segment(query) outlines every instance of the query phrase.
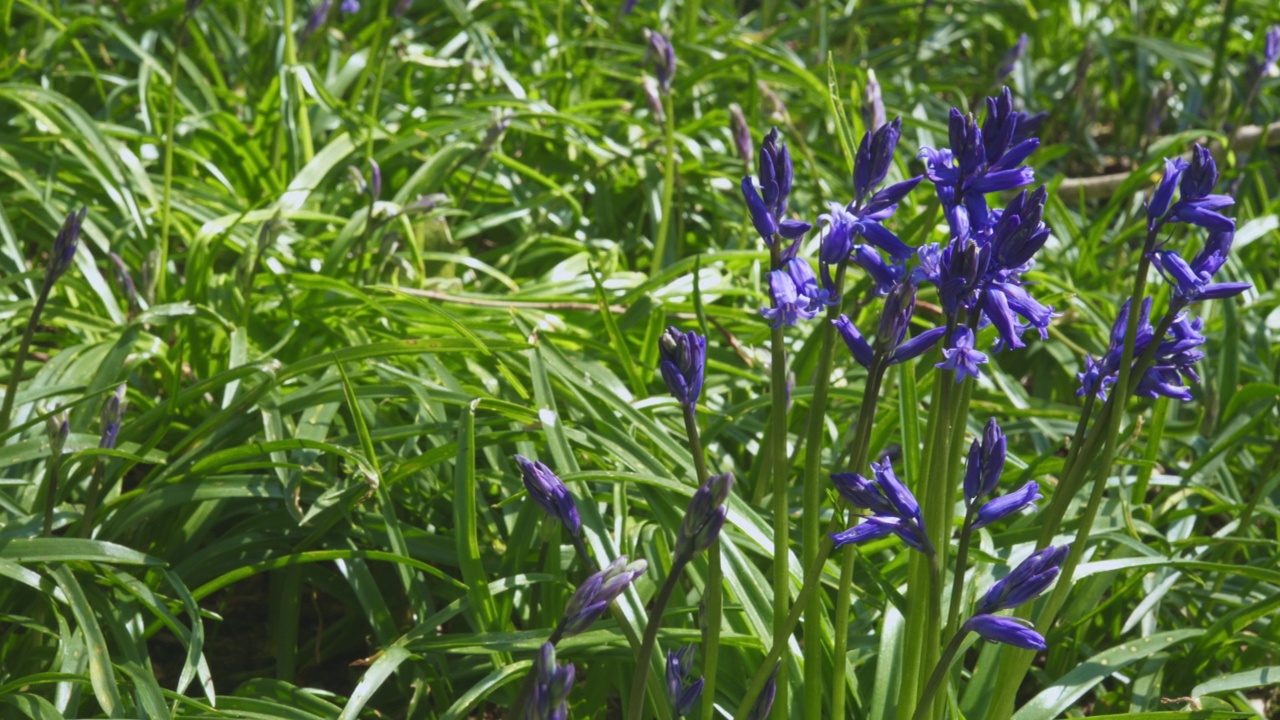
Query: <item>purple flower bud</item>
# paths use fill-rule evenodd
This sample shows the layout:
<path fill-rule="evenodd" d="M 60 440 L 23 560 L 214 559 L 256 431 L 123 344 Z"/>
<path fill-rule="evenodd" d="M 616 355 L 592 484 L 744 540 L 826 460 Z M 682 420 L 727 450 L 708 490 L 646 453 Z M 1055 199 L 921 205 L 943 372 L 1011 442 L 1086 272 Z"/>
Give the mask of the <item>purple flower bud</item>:
<path fill-rule="evenodd" d="M 571 664 L 557 665 L 554 645 L 547 641 L 541 647 L 535 659 L 533 671 L 534 685 L 528 702 L 527 715 L 535 720 L 564 720 L 567 716 L 566 701 L 575 680 L 575 667 Z"/>
<path fill-rule="evenodd" d="M 887 359 L 887 365 L 895 365 L 915 358 L 931 350 L 946 333 L 946 327 L 940 327 L 927 330 L 900 344 L 890 353 Z"/>
<path fill-rule="evenodd" d="M 864 124 L 868 131 L 873 132 L 877 130 L 886 123 L 886 114 L 881 95 L 881 87 L 876 78 L 874 70 L 869 70 L 867 83 L 864 89 L 864 99 L 862 110 Z"/>
<path fill-rule="evenodd" d="M 848 259 L 852 251 L 852 239 L 859 230 L 858 217 L 847 211 L 841 203 L 829 202 L 831 212 L 819 216 L 819 222 L 825 226 L 820 245 L 819 256 L 821 263 L 835 265 Z"/>
<path fill-rule="evenodd" d="M 701 678 L 692 683 L 688 683 L 687 679 L 693 665 L 697 648 L 696 644 L 690 644 L 677 651 L 668 651 L 666 666 L 666 684 L 669 701 L 673 709 L 673 715 L 678 718 L 687 715 L 692 712 L 702 693 L 704 682 Z"/>
<path fill-rule="evenodd" d="M 668 390 L 682 405 L 693 406 L 697 404 L 704 379 L 706 356 L 706 338 L 691 331 L 683 333 L 670 326 L 659 339 L 659 368 Z"/>
<path fill-rule="evenodd" d="M 108 397 L 101 412 L 101 438 L 99 447 L 103 449 L 115 449 L 117 438 L 127 405 L 125 398 L 126 384 L 121 384 L 113 394 Z"/>
<path fill-rule="evenodd" d="M 1028 38 L 1027 33 L 1022 33 L 1019 37 L 1015 45 L 1010 48 L 1001 59 L 996 75 L 997 82 L 1001 81 L 1013 72 L 1018 62 L 1024 54 L 1027 46 Z"/>
<path fill-rule="evenodd" d="M 1270 74 L 1275 68 L 1280 58 L 1280 24 L 1272 26 L 1267 32 L 1264 39 L 1264 45 L 1260 65 L 1260 74 L 1264 76 Z"/>
<path fill-rule="evenodd" d="M 79 237 L 87 210 L 87 206 L 83 206 L 78 213 L 74 211 L 68 214 L 55 238 L 45 279 L 45 284 L 51 286 L 70 268 L 75 256 Z"/>
<path fill-rule="evenodd" d="M 46 423 L 50 444 L 50 456 L 55 457 L 61 455 L 62 450 L 69 435 L 69 422 L 65 413 L 61 413 L 47 419 Z"/>
<path fill-rule="evenodd" d="M 732 103 L 728 106 L 730 117 L 730 123 L 733 139 L 740 158 L 745 166 L 751 168 L 754 159 L 752 139 L 749 128 L 741 107 L 736 103 Z"/>
<path fill-rule="evenodd" d="M 667 37 L 656 31 L 645 28 L 645 33 L 649 48 L 649 52 L 653 59 L 655 72 L 661 89 L 664 94 L 669 92 L 676 68 L 676 58 L 673 47 Z"/>
<path fill-rule="evenodd" d="M 1216 164 L 1209 150 L 1204 146 L 1196 144 L 1193 149 L 1192 160 L 1182 175 L 1179 184 L 1180 195 L 1182 200 L 1192 200 L 1202 198 L 1210 194 L 1217 183 L 1218 175 Z"/>
<path fill-rule="evenodd" d="M 627 556 L 623 555 L 598 572 L 588 577 L 578 588 L 568 601 L 559 629 L 563 637 L 569 637 L 585 631 L 604 613 L 610 603 L 623 592 L 638 577 L 644 573 L 647 568 L 647 562 L 642 559 L 628 564 Z"/>
<path fill-rule="evenodd" d="M 109 253 L 108 256 L 112 264 L 113 276 L 118 288 L 126 300 L 130 317 L 136 315 L 140 308 L 136 286 L 123 260 L 115 253 Z"/>
<path fill-rule="evenodd" d="M 674 553 L 677 558 L 691 558 L 695 555 L 708 549 L 716 540 L 727 516 L 727 509 L 724 505 L 730 493 L 733 482 L 733 474 L 727 473 L 709 477 L 706 482 L 696 490 L 688 506 L 676 539 Z"/>
<path fill-rule="evenodd" d="M 533 461 L 518 454 L 514 457 L 521 468 L 524 483 L 529 495 L 543 510 L 548 516 L 558 519 L 573 537 L 577 537 L 581 531 L 581 522 L 572 496 L 563 482 L 543 462 Z"/>
<path fill-rule="evenodd" d="M 976 379 L 981 376 L 980 365 L 988 361 L 987 355 L 974 349 L 975 338 L 972 332 L 965 325 L 958 325 L 952 335 L 951 340 L 951 346 L 943 349 L 944 361 L 935 365 L 935 367 L 955 372 L 956 383 L 961 382 L 966 375 Z"/>
<path fill-rule="evenodd" d="M 832 321 L 857 363 L 865 368 L 869 368 L 874 356 L 873 350 L 846 315 L 841 314 L 837 320 Z"/>
<path fill-rule="evenodd" d="M 1170 158 L 1165 158 L 1165 172 L 1148 202 L 1147 212 L 1149 228 L 1154 228 L 1168 210 L 1172 201 L 1173 194 L 1183 173 L 1187 167 L 1187 163 L 1180 157 Z"/>
<path fill-rule="evenodd" d="M 904 338 L 914 310 L 916 292 L 913 284 L 908 282 L 895 284 L 886 297 L 876 338 L 879 347 L 886 349 L 896 348 Z"/>
<path fill-rule="evenodd" d="M 347 14 L 353 14 L 358 12 L 361 6 L 359 0 L 343 0 L 340 6 L 340 12 Z"/>
<path fill-rule="evenodd" d="M 970 448 L 964 481 L 964 492 L 967 505 L 972 505 L 992 493 L 997 485 L 1006 459 L 1007 441 L 995 419 L 991 418 L 986 425 L 982 438 L 974 440 Z"/>
<path fill-rule="evenodd" d="M 770 322 L 771 327 L 790 326 L 797 325 L 800 319 L 812 319 L 820 312 L 820 306 L 812 305 L 809 297 L 799 293 L 794 281 L 786 271 L 774 270 L 769 276 L 772 306 L 768 308 L 762 307 L 759 312 Z"/>
<path fill-rule="evenodd" d="M 1034 553 L 1024 560 L 1006 576 L 992 585 L 976 608 L 976 614 L 986 614 L 1017 607 L 1037 597 L 1047 589 L 1057 577 L 1069 551 L 1069 545 L 1057 546 L 1049 546 Z"/>
<path fill-rule="evenodd" d="M 755 703 L 747 716 L 747 720 L 764 720 L 769 717 L 776 695 L 776 677 L 780 661 L 775 666 Z"/>
<path fill-rule="evenodd" d="M 986 614 L 973 616 L 963 625 L 963 630 L 975 632 L 985 640 L 1001 643 L 1028 650 L 1046 650 L 1047 646 L 1042 636 L 1020 618 L 999 616 Z"/>
<path fill-rule="evenodd" d="M 369 162 L 371 167 L 369 187 L 369 192 L 372 200 L 376 201 L 380 198 L 382 187 L 382 178 L 379 164 L 371 158 Z"/>
<path fill-rule="evenodd" d="M 988 525 L 1032 505 L 1043 497 L 1038 490 L 1038 484 L 1034 481 L 1030 481 L 1018 490 L 989 501 L 979 508 L 972 528 L 976 529 Z"/>
<path fill-rule="evenodd" d="M 778 129 L 774 128 L 764 137 L 759 157 L 758 180 L 761 189 L 758 194 L 750 177 L 744 177 L 741 186 L 753 223 L 767 246 L 773 246 L 775 233 L 795 241 L 812 227 L 807 223 L 786 219 L 786 204 L 792 185 L 792 162 L 785 143 L 779 143 Z"/>
<path fill-rule="evenodd" d="M 327 19 L 331 9 L 332 4 L 332 0 L 322 0 L 315 8 L 301 34 L 303 41 L 304 41 L 317 31 L 324 23 Z"/>
<path fill-rule="evenodd" d="M 831 478 L 841 496 L 856 507 L 870 511 L 877 515 L 894 515 L 898 512 L 885 496 L 879 485 L 856 473 L 832 473 Z"/>

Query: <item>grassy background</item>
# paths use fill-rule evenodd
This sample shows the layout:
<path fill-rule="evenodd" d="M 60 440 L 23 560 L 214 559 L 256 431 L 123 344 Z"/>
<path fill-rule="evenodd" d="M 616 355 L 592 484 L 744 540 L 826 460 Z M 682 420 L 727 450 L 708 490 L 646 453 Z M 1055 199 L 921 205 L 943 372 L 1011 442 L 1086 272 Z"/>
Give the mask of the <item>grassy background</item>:
<path fill-rule="evenodd" d="M 1034 477 L 1050 489 L 1078 409 L 1075 378 L 1085 352 L 1100 353 L 1141 244 L 1142 188 L 1163 156 L 1280 114 L 1275 77 L 1244 107 L 1262 32 L 1280 13 L 1265 0 L 1116 3 L 784 4 L 764 29 L 756 6 L 643 0 L 629 17 L 609 2 L 419 0 L 400 18 L 381 0 L 298 38 L 312 6 L 208 0 L 185 24 L 182 2 L 0 2 L 0 315 L 6 376 L 61 217 L 82 203 L 90 207 L 81 249 L 45 314 L 0 459 L 0 697 L 4 716 L 469 717 L 506 704 L 583 570 L 525 499 L 512 453 L 542 458 L 572 484 L 599 557 L 645 556 L 652 567 L 612 620 L 562 644 L 561 657 L 579 665 L 573 717 L 613 717 L 633 656 L 620 626 L 643 627 L 642 606 L 663 576 L 693 473 L 679 414 L 654 372 L 657 336 L 667 324 L 702 328 L 711 341 L 703 428 L 713 468 L 740 478 L 724 546 L 727 600 L 718 702 L 732 712 L 769 636 L 768 570 L 773 543 L 756 456 L 767 416 L 767 328 L 758 317 L 766 255 L 745 218 L 727 106 L 739 102 L 757 138 L 777 124 L 797 157 L 793 209 L 809 219 L 851 193 L 834 117 L 846 112 L 860 136 L 861 87 L 872 69 L 905 127 L 896 175 L 918 174 L 917 148 L 944 144 L 947 106 L 971 107 L 993 90 L 1000 56 L 1026 31 L 1029 51 L 1009 79 L 1023 109 L 1050 112 L 1034 164 L 1042 181 L 1128 172 L 1108 197 L 1054 196 L 1047 216 L 1056 233 L 1035 274 L 1039 297 L 1063 311 L 1050 340 L 1001 356 L 974 395 L 974 429 L 996 414 L 1010 435 L 1010 484 Z M 1146 498 L 1113 493 L 1095 529 L 1095 549 L 1064 618 L 1022 690 L 1024 719 L 1171 709 L 1162 696 L 1263 714 L 1276 712 L 1280 440 L 1277 297 L 1278 153 L 1259 150 L 1223 159 L 1224 177 L 1239 184 L 1237 250 L 1223 274 L 1256 286 L 1238 302 L 1204 306 L 1211 347 L 1195 403 L 1138 402 L 1146 420 L 1130 428 L 1118 482 L 1151 478 Z M 890 588 L 905 577 L 905 557 L 881 543 L 858 564 L 847 673 L 857 716 L 882 716 L 896 633 Z M 644 101 L 645 26 L 667 31 L 680 60 L 671 95 L 678 164 L 669 261 L 652 268 L 652 239 L 661 209 L 663 131 Z M 840 358 L 827 425 L 828 467 L 837 467 L 859 399 L 862 370 Z M 62 410 L 71 418 L 53 538 L 39 537 L 49 448 L 43 420 Z M 694 640 L 705 564 L 695 563 L 664 624 L 664 645 Z M 877 452 L 899 443 L 918 389 L 900 379 L 888 389 L 872 443 Z M 894 225 L 913 246 L 940 236 L 925 187 L 900 209 Z M 100 405 L 124 381 L 130 404 L 116 453 L 97 452 Z M 1034 517 L 984 535 L 978 556 L 996 562 L 1035 537 Z M 806 404 L 817 346 L 795 333 L 795 402 Z M 91 540 L 79 537 L 83 502 L 95 471 L 109 489 Z M 132 311 L 107 256 L 116 253 L 144 293 Z M 382 197 L 373 205 L 353 175 L 367 177 L 371 159 L 382 166 Z M 866 301 L 850 292 L 851 316 Z"/>

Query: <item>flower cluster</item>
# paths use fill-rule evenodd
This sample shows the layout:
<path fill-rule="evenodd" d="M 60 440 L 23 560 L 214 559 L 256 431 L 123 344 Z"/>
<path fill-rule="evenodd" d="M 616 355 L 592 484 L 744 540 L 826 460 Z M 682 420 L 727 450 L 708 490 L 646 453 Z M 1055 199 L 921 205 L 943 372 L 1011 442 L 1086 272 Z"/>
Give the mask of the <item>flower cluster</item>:
<path fill-rule="evenodd" d="M 971 529 L 977 529 L 993 523 L 1032 505 L 1043 497 L 1039 492 L 1038 482 L 1030 481 L 1014 492 L 992 499 L 979 506 L 977 504 L 989 496 L 997 487 L 1006 458 L 1006 438 L 993 417 L 987 423 L 982 438 L 975 438 L 970 447 L 963 485 L 966 507 L 971 511 L 977 506 Z"/>
<path fill-rule="evenodd" d="M 659 339 L 659 368 L 668 391 L 685 407 L 696 406 L 702 388 L 705 370 L 706 354 L 706 338 L 691 331 L 682 333 L 673 327 L 669 327 Z"/>
<path fill-rule="evenodd" d="M 758 178 L 759 192 L 750 176 L 744 176 L 741 182 L 741 189 L 754 225 L 765 244 L 772 247 L 778 234 L 791 241 L 798 239 L 812 227 L 809 223 L 786 218 L 787 201 L 793 184 L 793 166 L 786 143 L 780 143 L 777 128 L 772 128 L 765 137 L 759 153 Z"/>
<path fill-rule="evenodd" d="M 671 84 L 676 68 L 676 58 L 673 46 L 665 35 L 654 30 L 646 29 L 645 34 L 648 46 L 648 51 L 654 61 L 654 68 L 661 91 L 665 94 L 670 92 Z"/>
<path fill-rule="evenodd" d="M 544 511 L 547 515 L 560 521 L 572 536 L 577 537 L 581 531 L 581 521 L 572 496 L 561 479 L 557 476 L 542 462 L 530 460 L 517 454 L 515 458 L 521 469 L 524 483 L 529 495 Z"/>
<path fill-rule="evenodd" d="M 579 586 L 568 602 L 564 614 L 556 631 L 556 638 L 573 636 L 587 630 L 605 611 L 610 603 L 623 592 L 632 582 L 646 571 L 648 562 L 642 559 L 629 563 L 627 556 L 623 555 L 598 572 L 591 575 Z"/>
<path fill-rule="evenodd" d="M 731 491 L 734 479 L 731 473 L 709 477 L 693 494 L 678 532 L 674 552 L 675 558 L 687 560 L 709 548 L 716 540 L 727 516 L 727 509 L 724 505 Z"/>
<path fill-rule="evenodd" d="M 697 648 L 694 643 L 675 651 L 668 651 L 665 676 L 668 699 L 671 704 L 673 715 L 677 718 L 690 714 L 700 698 L 704 685 L 704 680 L 700 678 L 692 683 L 688 682 L 688 676 L 693 666 Z"/>
<path fill-rule="evenodd" d="M 1199 377 L 1193 367 L 1205 354 L 1197 348 L 1207 340 L 1201 332 L 1204 323 L 1201 318 L 1189 319 L 1184 312 L 1174 318 L 1164 337 L 1155 348 L 1151 363 L 1139 380 L 1135 392 L 1138 396 L 1152 398 L 1162 396 L 1185 401 L 1193 399 L 1184 381 L 1199 382 Z M 1112 328 L 1110 345 L 1106 354 L 1098 361 L 1087 355 L 1085 359 L 1085 370 L 1076 375 L 1081 384 L 1078 395 L 1095 394 L 1099 399 L 1106 400 L 1109 388 L 1118 381 L 1119 369 L 1131 306 L 1126 300 Z M 1138 358 L 1145 354 L 1155 340 L 1155 330 L 1150 323 L 1151 298 L 1147 297 L 1141 306 L 1135 335 L 1134 356 Z"/>
<path fill-rule="evenodd" d="M 992 585 L 975 609 L 975 614 L 962 626 L 962 632 L 972 631 L 989 641 L 1008 644 L 1019 648 L 1044 650 L 1046 646 L 1043 637 L 1019 618 L 994 615 L 999 611 L 1017 607 L 1037 597 L 1047 589 L 1058 576 L 1062 564 L 1067 558 L 1069 546 L 1049 546 L 1031 555 L 1006 576 Z"/>
<path fill-rule="evenodd" d="M 83 207 L 77 212 L 72 212 L 67 215 L 62 226 L 56 235 L 44 283 L 50 287 L 69 269 L 75 257 L 78 241 L 87 211 L 87 207 Z"/>
<path fill-rule="evenodd" d="M 855 506 L 871 512 L 860 524 L 847 530 L 831 534 L 836 547 L 863 542 L 895 534 L 909 547 L 930 556 L 934 552 L 925 533 L 922 511 L 914 496 L 896 477 L 890 459 L 886 458 L 880 463 L 871 463 L 874 480 L 869 480 L 858 473 L 832 473 L 831 478 L 842 497 Z"/>
<path fill-rule="evenodd" d="M 575 680 L 575 667 L 571 664 L 557 665 L 555 650 L 553 643 L 547 642 L 542 645 L 534 663 L 534 684 L 528 705 L 527 716 L 537 720 L 567 720 L 568 716 L 566 701 Z"/>

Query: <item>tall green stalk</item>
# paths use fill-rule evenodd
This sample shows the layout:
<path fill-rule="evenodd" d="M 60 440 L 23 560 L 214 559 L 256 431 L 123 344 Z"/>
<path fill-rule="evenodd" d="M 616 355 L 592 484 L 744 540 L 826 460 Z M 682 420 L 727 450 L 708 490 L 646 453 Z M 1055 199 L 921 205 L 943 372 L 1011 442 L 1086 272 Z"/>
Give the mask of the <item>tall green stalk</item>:
<path fill-rule="evenodd" d="M 716 541 L 708 550 L 708 572 L 703 595 L 703 610 L 705 622 L 703 637 L 703 697 L 701 717 L 705 720 L 711 720 L 714 716 L 714 701 L 717 682 L 719 645 L 721 630 L 723 599 L 722 573 L 720 543 Z M 699 486 L 705 484 L 709 476 L 696 418 L 696 406 L 684 406 L 684 422 L 694 460 Z"/>
<path fill-rule="evenodd" d="M 772 714 L 775 720 L 786 720 L 789 712 L 787 685 L 788 665 L 785 661 L 786 639 L 790 632 L 786 625 L 786 617 L 790 608 L 789 525 L 788 503 L 789 469 L 787 447 L 787 364 L 783 323 L 778 323 L 771 329 L 771 398 L 770 427 L 772 446 L 773 535 L 774 539 L 773 596 L 773 646 L 784 648 L 782 662 L 777 675 L 777 692 Z M 779 269 L 782 238 L 776 236 L 770 248 L 772 268 Z"/>
<path fill-rule="evenodd" d="M 632 679 L 630 699 L 625 717 L 629 720 L 643 720 L 643 708 L 650 663 L 656 642 L 656 638 L 665 609 L 679 581 L 681 575 L 690 558 L 682 555 L 677 555 L 668 576 L 654 600 L 643 639 L 637 654 L 636 668 Z"/>
<path fill-rule="evenodd" d="M 53 283 L 46 280 L 42 285 L 23 333 L 5 393 L 3 405 L 0 409 L 0 435 L 6 434 L 10 427 L 12 415 L 24 368 L 36 327 L 52 289 Z"/>
<path fill-rule="evenodd" d="M 664 97 L 664 151 L 663 182 L 659 220 L 654 243 L 654 254 L 650 273 L 651 277 L 657 275 L 664 268 L 668 237 L 671 219 L 675 180 L 676 178 L 674 104 L 668 92 Z"/>

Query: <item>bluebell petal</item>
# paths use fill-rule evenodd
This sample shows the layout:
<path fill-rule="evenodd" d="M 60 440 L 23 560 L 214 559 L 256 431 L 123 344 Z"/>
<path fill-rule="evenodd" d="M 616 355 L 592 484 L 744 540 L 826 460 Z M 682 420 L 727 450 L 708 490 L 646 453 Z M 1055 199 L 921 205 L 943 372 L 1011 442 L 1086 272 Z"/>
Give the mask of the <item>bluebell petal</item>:
<path fill-rule="evenodd" d="M 966 622 L 964 627 L 989 641 L 1001 643 L 1028 650 L 1047 650 L 1044 638 L 1018 618 L 989 615 L 976 615 Z"/>

